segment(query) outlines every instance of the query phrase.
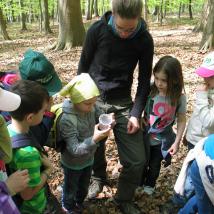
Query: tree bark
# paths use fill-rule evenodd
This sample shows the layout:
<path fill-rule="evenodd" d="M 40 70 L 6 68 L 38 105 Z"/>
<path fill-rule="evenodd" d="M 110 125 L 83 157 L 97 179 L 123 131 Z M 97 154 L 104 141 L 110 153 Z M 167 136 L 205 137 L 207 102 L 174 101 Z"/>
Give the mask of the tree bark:
<path fill-rule="evenodd" d="M 43 29 L 45 33 L 45 34 L 49 34 L 53 32 L 51 31 L 50 26 L 49 18 L 48 5 L 48 0 L 43 0 L 43 8 L 42 6 L 43 10 L 44 24 L 44 29 Z"/>
<path fill-rule="evenodd" d="M 5 21 L 1 7 L 0 8 L 0 24 L 2 35 L 5 41 L 6 40 L 10 40 L 10 38 L 6 30 L 6 21 Z"/>
<path fill-rule="evenodd" d="M 91 5 L 91 0 L 86 0 L 86 20 L 91 20 L 91 9 L 90 11 Z"/>
<path fill-rule="evenodd" d="M 80 4 L 80 0 L 58 0 L 58 6 L 59 12 L 58 10 L 59 16 L 59 29 L 58 42 L 52 47 L 56 50 L 70 49 L 70 48 L 82 45 L 85 37 L 85 31 L 82 20 L 81 8 Z"/>
<path fill-rule="evenodd" d="M 193 19 L 192 9 L 192 5 L 191 0 L 189 0 L 189 15 L 190 19 Z"/>
<path fill-rule="evenodd" d="M 39 26 L 40 32 L 42 32 L 43 26 L 43 19 L 42 6 L 41 0 L 39 0 L 39 7 L 40 11 L 39 22 Z"/>
<path fill-rule="evenodd" d="M 95 17 L 99 17 L 98 6 L 98 0 L 94 0 L 94 11 Z"/>
<path fill-rule="evenodd" d="M 147 0 L 143 0 L 143 16 L 145 21 L 147 21 L 148 17 L 147 10 Z"/>
<path fill-rule="evenodd" d="M 21 11 L 21 15 L 20 13 L 21 17 L 21 31 L 23 31 L 27 30 L 26 23 L 26 13 L 24 11 L 24 7 L 23 0 L 19 0 Z"/>
<path fill-rule="evenodd" d="M 199 46 L 200 51 L 205 52 L 214 48 L 214 1 L 212 0 L 207 0 L 207 10 L 203 12 L 205 13 L 203 14 L 207 14 L 207 18 L 205 23 L 204 26 L 202 38 L 200 44 L 200 48 Z"/>
<path fill-rule="evenodd" d="M 204 26 L 206 26 L 208 15 L 207 10 L 208 12 L 208 8 L 209 4 L 208 6 L 208 1 L 206 1 L 203 6 L 203 10 L 202 10 L 200 18 L 200 22 L 198 22 L 198 24 L 194 27 L 193 32 L 203 32 L 204 28 Z"/>

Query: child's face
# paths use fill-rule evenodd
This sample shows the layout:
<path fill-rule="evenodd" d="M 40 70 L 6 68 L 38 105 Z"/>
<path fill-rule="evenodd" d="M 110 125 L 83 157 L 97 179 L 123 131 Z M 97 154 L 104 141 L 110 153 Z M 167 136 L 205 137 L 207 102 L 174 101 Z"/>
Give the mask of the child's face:
<path fill-rule="evenodd" d="M 39 112 L 35 113 L 32 113 L 31 115 L 31 119 L 29 120 L 30 124 L 28 125 L 33 126 L 37 125 L 42 121 L 43 117 L 44 114 L 47 109 L 48 105 L 48 102 L 46 101 L 44 101 L 42 108 Z"/>
<path fill-rule="evenodd" d="M 75 109 L 79 111 L 79 112 L 86 113 L 91 112 L 93 107 L 94 106 L 97 99 L 97 97 L 95 97 L 90 99 L 89 99 L 77 104 L 74 104 Z"/>
<path fill-rule="evenodd" d="M 206 84 L 209 89 L 213 89 L 214 87 L 214 76 L 210 76 L 212 77 L 204 78 L 204 80 Z"/>
<path fill-rule="evenodd" d="M 166 76 L 165 72 L 161 71 L 159 72 L 154 73 L 154 78 L 155 84 L 158 90 L 160 95 L 166 95 L 167 91 L 167 74 Z"/>

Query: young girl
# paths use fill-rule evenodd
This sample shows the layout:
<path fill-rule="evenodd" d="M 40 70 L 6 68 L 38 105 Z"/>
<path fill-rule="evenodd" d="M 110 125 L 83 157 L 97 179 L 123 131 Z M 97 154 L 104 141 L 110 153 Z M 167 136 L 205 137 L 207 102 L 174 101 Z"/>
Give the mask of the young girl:
<path fill-rule="evenodd" d="M 70 99 L 66 99 L 63 104 L 63 112 L 59 122 L 59 126 L 60 136 L 66 145 L 61 154 L 61 161 L 64 172 L 64 179 L 62 201 L 63 208 L 69 213 L 81 213 L 82 209 L 82 204 L 87 194 L 90 180 L 95 151 L 98 145 L 99 141 L 107 137 L 111 128 L 110 126 L 105 130 L 99 130 L 96 124 L 98 117 L 101 113 L 95 106 L 96 99 L 99 93 L 98 89 L 94 82 L 88 74 L 84 73 L 77 76 L 66 86 L 61 90 L 60 94 L 63 96 L 69 95 Z"/>
<path fill-rule="evenodd" d="M 159 60 L 155 66 L 153 71 L 154 79 L 154 83 L 152 87 L 151 92 L 147 101 L 144 118 L 146 126 L 144 132 L 145 130 L 145 142 L 149 147 L 150 151 L 149 152 L 150 156 L 149 158 L 148 165 L 144 173 L 145 173 L 142 179 L 142 184 L 144 184 L 144 191 L 149 195 L 153 193 L 155 188 L 156 181 L 159 175 L 161 166 L 161 161 L 165 158 L 165 166 L 170 165 L 171 161 L 171 156 L 175 155 L 179 148 L 180 141 L 182 137 L 185 128 L 186 120 L 186 97 L 182 93 L 184 86 L 182 71 L 181 65 L 177 59 L 170 56 L 164 56 Z M 172 127 L 174 123 L 175 119 L 177 119 L 177 134 L 174 133 Z"/>

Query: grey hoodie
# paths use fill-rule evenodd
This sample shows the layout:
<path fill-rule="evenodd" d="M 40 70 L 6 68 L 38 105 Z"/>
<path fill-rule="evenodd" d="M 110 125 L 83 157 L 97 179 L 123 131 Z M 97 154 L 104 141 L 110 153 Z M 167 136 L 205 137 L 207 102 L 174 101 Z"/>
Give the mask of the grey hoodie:
<path fill-rule="evenodd" d="M 60 136 L 66 143 L 66 147 L 61 154 L 61 160 L 62 164 L 69 168 L 76 170 L 82 169 L 93 164 L 94 156 L 95 150 L 96 152 L 97 145 L 92 139 L 94 131 L 94 127 L 98 118 L 101 113 L 101 111 L 96 107 L 90 112 L 83 115 L 76 111 L 73 107 L 73 105 L 70 100 L 66 99 L 63 104 L 63 113 L 60 119 L 59 124 Z M 76 119 L 76 124 L 73 124 L 74 118 Z"/>

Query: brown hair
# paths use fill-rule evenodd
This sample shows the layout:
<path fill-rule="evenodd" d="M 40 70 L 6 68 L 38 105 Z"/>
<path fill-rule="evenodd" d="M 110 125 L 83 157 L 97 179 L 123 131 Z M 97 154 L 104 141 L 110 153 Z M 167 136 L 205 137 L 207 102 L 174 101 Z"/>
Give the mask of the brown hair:
<path fill-rule="evenodd" d="M 171 101 L 172 106 L 173 105 L 176 105 L 181 95 L 184 88 L 184 84 L 182 71 L 182 67 L 179 61 L 175 58 L 171 56 L 164 56 L 158 61 L 153 70 L 153 75 L 162 71 L 166 74 L 167 78 L 167 96 L 169 96 Z M 158 95 L 158 89 L 155 84 L 153 84 L 151 90 L 151 96 L 154 97 L 157 93 Z"/>
<path fill-rule="evenodd" d="M 140 17 L 142 12 L 142 0 L 112 0 L 112 9 L 113 13 L 118 14 L 121 18 L 132 19 Z"/>

